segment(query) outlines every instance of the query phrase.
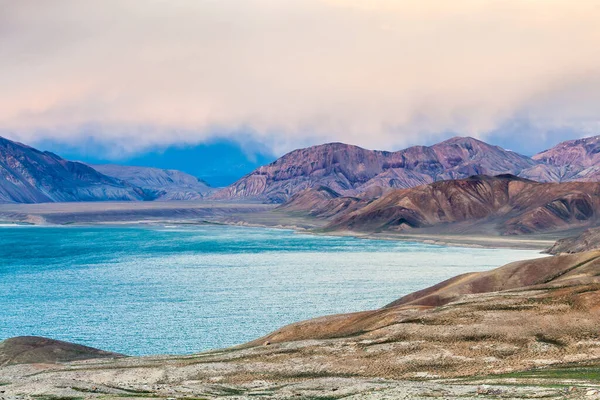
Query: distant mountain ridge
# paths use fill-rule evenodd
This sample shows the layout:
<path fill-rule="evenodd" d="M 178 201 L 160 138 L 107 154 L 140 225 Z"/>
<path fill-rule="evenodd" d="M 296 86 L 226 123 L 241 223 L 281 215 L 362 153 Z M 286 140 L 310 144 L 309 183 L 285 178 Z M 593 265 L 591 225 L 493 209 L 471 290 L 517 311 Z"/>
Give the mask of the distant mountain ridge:
<path fill-rule="evenodd" d="M 248 198 L 277 203 L 284 202 L 303 190 L 318 187 L 327 187 L 344 196 L 377 197 L 388 190 L 396 188 L 408 188 L 443 180 L 466 178 L 473 175 L 490 175 L 509 174 L 541 182 L 600 181 L 600 136 L 564 142 L 531 158 L 469 137 L 455 137 L 431 146 L 416 146 L 394 152 L 371 150 L 340 143 L 331 143 L 292 151 L 270 164 L 259 168 L 228 187 L 215 193 L 212 197 L 220 199 Z"/>
<path fill-rule="evenodd" d="M 566 141 L 531 158 L 469 137 L 455 137 L 431 146 L 416 146 L 393 152 L 372 150 L 341 143 L 332 143 L 295 150 L 243 177 L 231 185 L 221 190 L 213 190 L 196 178 L 179 171 L 152 168 L 108 165 L 92 166 L 63 159 L 53 153 L 40 151 L 23 144 L 0 138 L 0 202 L 22 202 L 29 203 L 67 201 L 144 200 L 195 200 L 205 198 L 213 200 L 249 200 L 276 203 L 283 203 L 304 190 L 322 187 L 330 189 L 344 197 L 354 197 L 366 200 L 377 198 L 394 189 L 410 188 L 439 181 L 465 178 L 475 175 L 490 175 L 509 174 L 541 182 L 600 181 L 600 136 Z"/>
<path fill-rule="evenodd" d="M 261 167 L 230 186 L 216 193 L 215 198 L 259 198 L 273 202 L 283 202 L 302 190 L 312 187 L 325 186 L 343 195 L 356 195 L 374 188 L 407 188 L 442 180 L 461 178 L 479 174 L 493 175 L 508 173 L 516 175 L 536 165 L 535 161 L 530 158 L 472 138 L 456 137 L 432 146 L 416 146 L 395 152 L 370 150 L 340 143 L 331 143 L 292 151 L 269 165 Z"/>
<path fill-rule="evenodd" d="M 110 164 L 106 165 L 92 165 L 93 168 L 103 174 L 126 182 L 142 189 L 154 200 L 166 201 L 177 200 L 199 200 L 214 191 L 209 185 L 195 177 L 181 171 L 144 167 L 113 165 Z"/>

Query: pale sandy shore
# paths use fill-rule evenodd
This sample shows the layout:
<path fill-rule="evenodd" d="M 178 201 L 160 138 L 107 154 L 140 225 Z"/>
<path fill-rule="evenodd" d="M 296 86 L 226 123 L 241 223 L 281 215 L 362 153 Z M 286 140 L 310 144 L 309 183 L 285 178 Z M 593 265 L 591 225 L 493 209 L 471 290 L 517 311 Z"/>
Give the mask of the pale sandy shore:
<path fill-rule="evenodd" d="M 0 204 L 0 223 L 7 222 L 28 223 L 40 225 L 137 224 L 184 224 L 188 225 L 213 223 L 253 227 L 263 227 L 294 230 L 299 233 L 335 236 L 350 236 L 360 238 L 407 241 L 452 246 L 490 248 L 504 248 L 542 250 L 549 248 L 559 239 L 568 235 L 562 234 L 531 235 L 523 236 L 501 236 L 483 233 L 478 235 L 441 233 L 430 231 L 423 233 L 361 233 L 350 231 L 320 232 L 326 221 L 278 210 L 277 205 L 256 203 L 201 201 L 172 201 L 170 202 L 90 202 L 68 203 L 18 204 Z"/>
<path fill-rule="evenodd" d="M 426 234 L 386 234 L 388 233 L 358 235 L 353 232 L 335 232 L 335 234 L 383 240 L 396 240 L 448 246 L 453 246 L 475 248 L 502 248 L 536 250 L 544 250 L 552 246 L 558 239 L 562 238 L 561 234 L 551 236 L 547 235 L 527 236 L 487 236 L 436 234 L 432 233 Z"/>

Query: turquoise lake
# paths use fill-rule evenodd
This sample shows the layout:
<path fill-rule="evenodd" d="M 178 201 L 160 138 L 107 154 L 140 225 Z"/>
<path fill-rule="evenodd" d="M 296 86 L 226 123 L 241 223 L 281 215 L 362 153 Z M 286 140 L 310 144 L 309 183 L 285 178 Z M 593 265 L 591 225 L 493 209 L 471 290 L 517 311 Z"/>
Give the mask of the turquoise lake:
<path fill-rule="evenodd" d="M 247 342 L 289 323 L 322 315 L 378 308 L 404 295 L 464 272 L 487 270 L 513 261 L 541 256 L 535 251 L 455 248 L 423 244 L 338 237 L 301 235 L 285 230 L 220 226 L 182 227 L 56 227 L 0 227 L 0 339 L 21 335 L 35 335 L 70 341 L 131 355 L 166 354 L 185 354 Z"/>

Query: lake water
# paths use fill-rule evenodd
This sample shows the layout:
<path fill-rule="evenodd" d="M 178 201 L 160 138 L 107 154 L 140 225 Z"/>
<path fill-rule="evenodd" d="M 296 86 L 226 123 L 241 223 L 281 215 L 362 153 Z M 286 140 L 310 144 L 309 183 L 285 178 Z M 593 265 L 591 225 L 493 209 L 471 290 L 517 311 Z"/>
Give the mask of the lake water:
<path fill-rule="evenodd" d="M 335 237 L 301 235 L 284 230 L 219 226 L 193 227 L 0 227 L 0 339 L 21 335 L 37 335 L 75 342 L 131 355 L 142 355 L 162 353 L 183 354 L 247 342 L 289 323 L 322 315 L 378 308 L 404 295 L 464 272 L 486 270 L 517 260 L 539 257 L 536 251 L 453 248 L 422 244 Z"/>

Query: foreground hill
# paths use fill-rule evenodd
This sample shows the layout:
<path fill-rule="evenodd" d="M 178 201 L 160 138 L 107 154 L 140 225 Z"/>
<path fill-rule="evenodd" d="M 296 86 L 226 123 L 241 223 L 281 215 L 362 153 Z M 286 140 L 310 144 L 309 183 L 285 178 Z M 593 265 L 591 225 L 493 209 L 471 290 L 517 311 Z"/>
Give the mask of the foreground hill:
<path fill-rule="evenodd" d="M 29 336 L 24 336 L 8 339 L 0 342 L 0 366 L 31 363 L 51 363 L 73 361 L 90 359 L 123 357 L 122 355 L 93 348 L 70 343 L 46 338 Z"/>
<path fill-rule="evenodd" d="M 581 326 L 572 327 L 574 336 L 569 341 L 576 340 L 578 329 L 582 328 L 581 333 L 592 326 L 584 324 L 586 319 L 591 323 L 594 318 L 600 317 L 600 251 L 570 255 L 565 255 L 515 262 L 490 271 L 464 274 L 403 297 L 378 310 L 319 318 L 290 325 L 255 341 L 251 345 L 313 339 L 327 339 L 360 335 L 373 339 L 392 336 L 400 338 L 409 335 L 416 338 L 419 331 L 426 337 L 447 332 L 460 341 L 462 335 L 457 330 L 480 336 L 481 341 L 485 341 L 487 335 L 501 337 L 517 336 L 519 330 L 530 332 L 535 339 L 536 329 L 544 327 L 553 319 L 542 314 L 544 299 L 558 311 L 559 305 L 569 301 L 574 314 L 566 319 L 582 316 L 576 309 L 590 314 L 581 321 Z M 530 316 L 532 325 L 512 327 L 510 331 L 496 330 L 499 326 L 510 327 L 509 321 Z M 564 327 L 555 327 L 556 332 L 548 326 L 546 331 L 540 330 L 539 334 L 549 339 Z M 467 326 L 460 328 L 448 329 L 435 323 L 445 319 L 450 326 L 464 322 Z M 584 334 L 600 339 L 597 334 L 589 330 Z M 500 315 L 504 315 L 507 319 L 494 321 Z M 405 312 L 414 308 L 421 312 Z M 477 325 L 482 331 L 473 330 Z M 420 328 L 414 324 L 426 325 Z M 492 325 L 486 325 L 485 321 L 489 321 Z M 537 317 L 531 316 L 537 312 Z"/>
<path fill-rule="evenodd" d="M 104 175 L 85 164 L 65 160 L 50 152 L 42 152 L 31 147 L 5 139 L 0 137 L 0 202 L 36 203 L 45 202 L 68 201 L 130 200 L 144 200 L 148 197 L 142 190 L 117 179 Z"/>
<path fill-rule="evenodd" d="M 92 165 L 93 168 L 103 174 L 123 181 L 133 186 L 141 188 L 146 193 L 154 199 L 163 201 L 172 200 L 197 200 L 202 198 L 211 193 L 213 189 L 205 183 L 194 177 L 181 171 L 144 167 L 113 165 Z"/>
<path fill-rule="evenodd" d="M 229 187 L 216 193 L 215 198 L 247 198 L 262 199 L 273 202 L 283 202 L 304 189 L 320 186 L 327 187 L 343 195 L 357 195 L 375 187 L 392 188 L 406 188 L 440 180 L 462 178 L 477 174 L 495 175 L 504 173 L 517 174 L 535 165 L 534 161 L 525 156 L 493 146 L 472 138 L 456 137 L 430 147 L 418 146 L 395 152 L 374 151 L 340 143 L 334 143 L 311 147 L 294 151 L 244 177 Z"/>
<path fill-rule="evenodd" d="M 323 317 L 286 326 L 260 339 L 240 347 L 186 356 L 134 357 L 52 365 L 45 364 L 0 366 L 0 380 L 4 396 L 27 396 L 43 394 L 47 396 L 99 398 L 154 397 L 178 397 L 215 398 L 222 397 L 280 399 L 294 398 L 315 399 L 359 398 L 372 399 L 408 398 L 421 399 L 436 397 L 451 399 L 501 398 L 593 398 L 596 393 L 585 388 L 597 383 L 600 354 L 600 339 L 597 322 L 600 317 L 600 252 L 549 257 L 513 263 L 488 272 L 466 274 L 404 297 L 378 310 Z M 438 378 L 462 378 L 448 386 Z M 476 386 L 481 383 L 502 384 L 498 386 Z"/>
<path fill-rule="evenodd" d="M 500 175 L 495 177 L 475 176 L 464 179 L 442 181 L 407 189 L 390 190 L 374 201 L 351 197 L 324 195 L 324 189 L 310 189 L 296 195 L 280 209 L 297 212 L 303 212 L 315 217 L 329 219 L 324 231 L 390 232 L 425 231 L 429 233 L 478 233 L 512 235 L 562 231 L 568 229 L 589 227 L 598 224 L 600 213 L 600 182 L 539 183 L 509 175 Z"/>

